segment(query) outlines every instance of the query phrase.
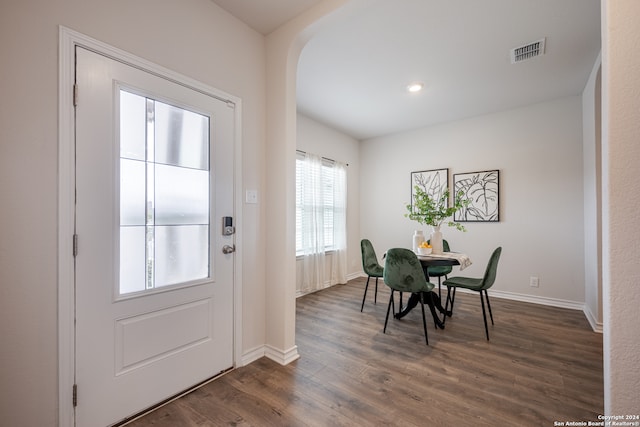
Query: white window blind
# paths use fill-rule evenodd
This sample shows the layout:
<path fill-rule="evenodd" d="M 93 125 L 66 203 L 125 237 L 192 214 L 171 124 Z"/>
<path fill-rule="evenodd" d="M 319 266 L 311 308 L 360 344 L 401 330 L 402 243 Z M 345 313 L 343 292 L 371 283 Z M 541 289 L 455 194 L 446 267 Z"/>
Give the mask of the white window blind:
<path fill-rule="evenodd" d="M 335 219 L 345 216 L 346 204 L 341 201 L 346 199 L 345 189 L 347 185 L 340 185 L 339 180 L 344 178 L 345 172 L 332 161 L 324 158 L 319 162 L 312 162 L 307 154 L 298 152 L 296 159 L 296 256 L 304 255 L 305 247 L 318 247 L 318 251 L 331 251 L 336 249 L 336 230 L 343 227 L 336 227 Z M 304 218 L 314 218 L 313 224 L 304 224 Z M 316 236 L 314 232 L 320 232 Z"/>

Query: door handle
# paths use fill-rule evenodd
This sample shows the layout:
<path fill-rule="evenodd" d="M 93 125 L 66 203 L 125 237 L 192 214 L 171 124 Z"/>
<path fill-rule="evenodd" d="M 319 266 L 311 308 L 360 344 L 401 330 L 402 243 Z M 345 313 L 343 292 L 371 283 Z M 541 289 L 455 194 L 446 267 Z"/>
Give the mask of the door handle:
<path fill-rule="evenodd" d="M 224 245 L 222 249 L 223 254 L 230 254 L 236 251 L 235 245 Z"/>

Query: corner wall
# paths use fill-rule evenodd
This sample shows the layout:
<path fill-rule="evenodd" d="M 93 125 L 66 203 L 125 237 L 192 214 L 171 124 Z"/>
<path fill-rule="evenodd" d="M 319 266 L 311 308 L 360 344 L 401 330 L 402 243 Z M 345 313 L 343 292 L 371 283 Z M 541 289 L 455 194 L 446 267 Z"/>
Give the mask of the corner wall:
<path fill-rule="evenodd" d="M 297 149 L 335 160 L 348 165 L 347 170 L 347 280 L 356 277 L 362 272 L 360 246 L 360 218 L 359 195 L 360 191 L 359 174 L 359 141 L 336 130 L 314 120 L 298 112 L 297 117 Z M 297 271 L 300 272 L 302 262 L 297 261 Z M 299 272 L 296 279 L 298 284 L 302 278 Z"/>
<path fill-rule="evenodd" d="M 266 345 L 268 357 L 282 364 L 286 364 L 299 357 L 295 343 L 295 162 L 296 136 L 296 73 L 299 56 L 304 45 L 318 29 L 336 19 L 341 19 L 357 12 L 358 8 L 366 6 L 366 0 L 324 0 L 271 33 L 266 37 L 267 61 L 267 150 L 266 154 L 267 172 L 266 188 L 268 197 L 266 206 L 267 236 L 270 245 L 266 254 L 266 318 Z"/>
<path fill-rule="evenodd" d="M 179 2 L 167 0 L 105 1 L 89 0 L 27 0 L 20 2 L 1 2 L 0 11 L 0 51 L 2 61 L 0 133 L 0 326 L 2 345 L 0 367 L 0 404 L 1 424 L 11 426 L 58 426 L 58 303 L 57 299 L 58 225 L 58 44 L 59 24 L 239 97 L 243 99 L 243 183 L 246 188 L 263 190 L 265 114 L 265 54 L 264 37 L 240 22 L 208 0 L 186 0 Z M 245 348 L 265 343 L 264 274 L 265 269 L 264 250 L 245 250 L 243 339 Z M 259 204 L 244 211 L 244 247 L 265 241 L 264 221 Z"/>
<path fill-rule="evenodd" d="M 601 62 L 600 56 L 595 64 L 582 96 L 583 119 L 583 159 L 584 181 L 584 205 L 585 227 L 584 231 L 585 247 L 585 313 L 594 330 L 602 333 L 602 220 L 601 216 L 602 206 L 602 165 L 601 153 L 602 149 L 601 138 L 601 80 L 600 76 Z"/>
<path fill-rule="evenodd" d="M 361 183 L 368 183 L 361 186 L 361 237 L 370 239 L 379 254 L 392 247 L 411 247 L 413 230 L 423 228 L 426 235 L 431 231 L 404 217 L 406 203 L 410 202 L 410 172 L 423 170 L 449 168 L 451 186 L 454 173 L 500 169 L 500 223 L 465 223 L 466 234 L 445 226 L 443 233 L 453 250 L 468 253 L 474 264 L 464 271 L 464 275 L 480 277 L 483 273 L 490 254 L 495 247 L 502 246 L 503 250 L 494 290 L 514 297 L 581 309 L 584 303 L 584 260 L 582 141 L 582 109 L 580 97 L 576 96 L 430 127 L 414 131 L 361 142 Z M 530 275 L 539 278 L 539 288 L 529 287 Z"/>
<path fill-rule="evenodd" d="M 640 110 L 640 56 L 629 52 L 636 52 L 640 42 L 640 3 L 636 0 L 604 0 L 602 4 L 602 28 L 603 34 L 602 69 L 603 175 L 603 308 L 604 334 L 603 338 L 605 393 L 605 414 L 613 416 L 638 415 L 639 410 L 638 391 L 640 387 L 640 318 L 638 311 L 640 304 L 640 244 L 640 224 L 638 220 L 638 212 L 640 208 L 640 192 L 637 185 L 637 170 L 640 163 L 640 122 L 637 115 Z"/>

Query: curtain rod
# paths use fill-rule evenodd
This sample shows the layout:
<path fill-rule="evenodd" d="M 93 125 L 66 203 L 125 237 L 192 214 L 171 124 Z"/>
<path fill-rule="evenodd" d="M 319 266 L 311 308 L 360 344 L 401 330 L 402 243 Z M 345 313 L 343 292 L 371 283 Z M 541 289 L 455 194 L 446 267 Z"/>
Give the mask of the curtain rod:
<path fill-rule="evenodd" d="M 336 160 L 325 157 L 321 157 L 321 159 L 325 160 L 336 163 Z M 303 154 L 307 154 L 307 152 L 302 150 L 296 149 L 296 152 L 302 153 Z M 348 162 L 347 164 L 346 162 L 346 166 L 349 166 Z"/>

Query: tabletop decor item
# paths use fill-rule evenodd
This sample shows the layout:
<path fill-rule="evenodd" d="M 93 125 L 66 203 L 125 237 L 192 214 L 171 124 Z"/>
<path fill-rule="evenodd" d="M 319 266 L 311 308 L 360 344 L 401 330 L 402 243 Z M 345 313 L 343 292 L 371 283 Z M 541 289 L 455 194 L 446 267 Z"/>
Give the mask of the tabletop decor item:
<path fill-rule="evenodd" d="M 417 247 L 417 254 L 423 256 L 428 255 L 432 253 L 432 247 L 428 242 L 424 241 Z"/>
<path fill-rule="evenodd" d="M 467 231 L 463 225 L 453 221 L 444 222 L 454 214 L 454 213 L 468 205 L 470 201 L 464 198 L 462 191 L 456 194 L 453 206 L 448 206 L 448 202 L 450 194 L 448 188 L 444 191 L 439 199 L 434 199 L 421 187 L 416 185 L 413 190 L 413 203 L 406 205 L 407 212 L 404 216 L 421 224 L 432 226 L 433 230 L 431 234 L 431 239 L 432 253 L 437 254 L 442 254 L 442 237 L 441 226 L 445 224 L 458 230 L 463 231 Z"/>
<path fill-rule="evenodd" d="M 415 230 L 413 237 L 413 247 L 412 247 L 414 252 L 417 252 L 420 245 L 424 243 L 425 241 L 424 237 L 423 232 L 422 230 Z"/>

